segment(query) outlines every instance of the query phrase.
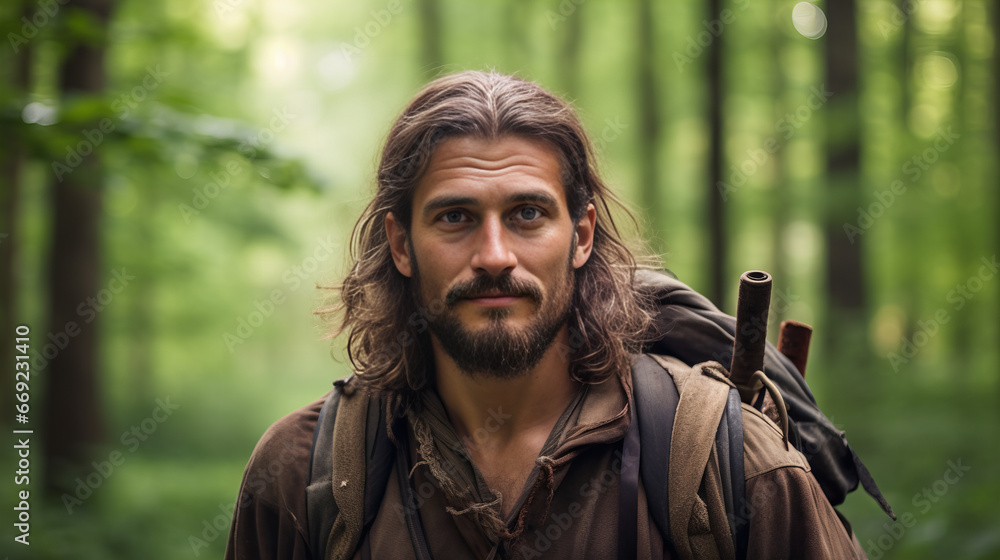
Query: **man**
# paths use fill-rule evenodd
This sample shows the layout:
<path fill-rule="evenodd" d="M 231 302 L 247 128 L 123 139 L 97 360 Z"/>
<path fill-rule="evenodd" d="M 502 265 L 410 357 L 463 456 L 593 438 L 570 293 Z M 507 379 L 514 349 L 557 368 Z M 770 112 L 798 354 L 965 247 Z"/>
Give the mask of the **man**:
<path fill-rule="evenodd" d="M 312 551 L 305 492 L 318 413 L 326 397 L 278 421 L 264 434 L 247 467 L 227 549 L 227 558 L 421 558 L 420 547 L 436 558 L 610 558 L 619 556 L 621 514 L 635 515 L 636 558 L 734 556 L 717 456 L 685 466 L 685 451 L 672 444 L 670 529 L 654 524 L 642 487 L 632 511 L 621 512 L 622 440 L 634 418 L 630 367 L 645 343 L 655 336 L 653 303 L 636 286 L 636 260 L 621 240 L 610 211 L 620 204 L 596 174 L 592 148 L 572 107 L 533 83 L 495 73 L 465 72 L 437 79 L 421 91 L 392 126 L 378 167 L 376 195 L 353 233 L 354 265 L 339 290 L 341 321 L 334 334 L 349 330 L 348 349 L 356 374 L 345 384 L 336 418 L 332 496 L 340 513 L 326 545 Z M 799 453 L 782 446 L 781 431 L 762 416 L 745 412 L 747 503 L 751 504 L 749 558 L 853 558 L 865 555 L 830 506 Z M 366 467 L 365 442 L 374 428 L 391 433 L 399 451 L 374 520 L 363 525 L 357 502 Z M 665 356 L 657 359 L 682 390 L 674 438 L 700 411 L 684 405 L 704 383 L 726 384 L 717 365 L 696 369 Z"/>

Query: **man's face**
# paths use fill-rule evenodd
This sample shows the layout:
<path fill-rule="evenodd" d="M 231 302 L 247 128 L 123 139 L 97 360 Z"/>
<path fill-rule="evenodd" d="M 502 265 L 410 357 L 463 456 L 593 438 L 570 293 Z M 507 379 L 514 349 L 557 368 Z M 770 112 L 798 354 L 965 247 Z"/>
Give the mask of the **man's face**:
<path fill-rule="evenodd" d="M 437 147 L 413 195 L 411 224 L 409 235 L 391 213 L 385 221 L 397 270 L 413 279 L 414 295 L 423 308 L 444 310 L 429 322 L 432 335 L 463 372 L 509 378 L 526 372 L 540 360 L 566 322 L 572 296 L 574 273 L 589 258 L 595 218 L 592 204 L 577 224 L 569 214 L 556 151 L 544 142 L 512 135 L 494 141 L 465 136 L 447 139 Z"/>

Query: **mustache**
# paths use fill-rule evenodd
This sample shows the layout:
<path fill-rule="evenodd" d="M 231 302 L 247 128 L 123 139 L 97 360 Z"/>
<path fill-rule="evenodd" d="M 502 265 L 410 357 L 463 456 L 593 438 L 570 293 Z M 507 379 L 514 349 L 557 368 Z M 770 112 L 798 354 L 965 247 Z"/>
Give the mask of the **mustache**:
<path fill-rule="evenodd" d="M 508 274 L 497 277 L 486 275 L 476 277 L 472 280 L 455 285 L 446 294 L 445 303 L 450 306 L 460 300 L 487 296 L 487 294 L 530 298 L 539 303 L 542 297 L 541 290 L 534 284 L 526 280 L 516 279 Z"/>

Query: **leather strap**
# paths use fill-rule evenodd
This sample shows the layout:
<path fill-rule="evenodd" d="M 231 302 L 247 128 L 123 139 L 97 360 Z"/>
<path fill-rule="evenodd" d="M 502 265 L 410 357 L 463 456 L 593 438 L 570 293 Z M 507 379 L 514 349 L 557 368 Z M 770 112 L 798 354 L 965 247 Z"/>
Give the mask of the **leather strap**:
<path fill-rule="evenodd" d="M 647 506 L 664 539 L 665 558 L 676 556 L 670 528 L 668 494 L 670 450 L 674 421 L 679 399 L 679 393 L 673 378 L 663 367 L 647 354 L 641 354 L 632 366 L 633 398 L 638 424 L 639 438 L 644 444 L 640 459 L 641 476 L 647 499 Z"/>
<path fill-rule="evenodd" d="M 637 558 L 638 524 L 638 502 L 640 457 L 641 445 L 636 410 L 634 403 L 630 405 L 631 421 L 623 441 L 622 463 L 620 479 L 619 500 L 618 553 L 619 560 L 632 560 Z"/>
<path fill-rule="evenodd" d="M 744 458 L 744 449 L 741 399 L 738 391 L 734 386 L 729 392 L 724 414 L 724 420 L 727 424 L 727 428 L 729 440 L 729 471 L 731 478 L 734 513 L 732 525 L 735 554 L 737 560 L 747 559 L 749 535 L 749 513 L 746 502 Z"/>
<path fill-rule="evenodd" d="M 325 557 L 326 545 L 335 520 L 339 513 L 339 509 L 333 497 L 332 467 L 333 463 L 333 428 L 342 390 L 337 386 L 329 394 L 320 411 L 314 433 L 310 459 L 310 472 L 306 490 L 307 517 L 309 524 L 309 546 L 315 558 Z"/>

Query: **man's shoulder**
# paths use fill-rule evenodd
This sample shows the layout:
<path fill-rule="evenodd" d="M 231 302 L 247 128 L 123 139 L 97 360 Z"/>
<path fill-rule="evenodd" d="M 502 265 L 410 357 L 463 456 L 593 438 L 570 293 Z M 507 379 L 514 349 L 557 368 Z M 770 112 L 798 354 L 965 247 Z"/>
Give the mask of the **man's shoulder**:
<path fill-rule="evenodd" d="M 273 423 L 263 434 L 256 445 L 247 464 L 244 476 L 244 488 L 256 498 L 278 506 L 293 506 L 289 501 L 297 501 L 297 494 L 303 492 L 308 482 L 313 437 L 320 411 L 326 399 L 325 395 L 315 401 L 286 415 Z"/>

